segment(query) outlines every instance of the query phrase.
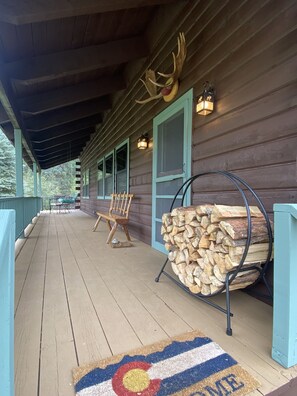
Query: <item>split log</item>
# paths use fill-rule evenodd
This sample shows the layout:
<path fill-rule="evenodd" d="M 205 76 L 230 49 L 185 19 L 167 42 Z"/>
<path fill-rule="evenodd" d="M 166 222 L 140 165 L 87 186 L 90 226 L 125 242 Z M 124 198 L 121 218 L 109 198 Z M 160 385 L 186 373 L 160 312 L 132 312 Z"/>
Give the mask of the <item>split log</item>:
<path fill-rule="evenodd" d="M 165 242 L 165 247 L 169 250 L 168 257 L 171 263 L 173 271 L 178 277 L 180 281 L 194 293 L 200 293 L 204 295 L 209 295 L 218 291 L 224 286 L 227 272 L 238 267 L 245 249 L 247 234 L 247 220 L 245 207 L 234 207 L 223 205 L 211 205 L 207 204 L 195 207 L 181 208 L 175 208 L 172 213 L 163 215 L 161 232 Z M 251 244 L 246 258 L 243 264 L 245 268 L 251 265 L 257 265 L 266 261 L 267 253 L 269 248 L 266 224 L 262 214 L 258 208 L 251 206 L 252 224 L 252 233 Z M 243 272 L 239 272 L 232 282 L 230 290 L 246 287 L 257 279 L 259 273 L 256 269 Z"/>
<path fill-rule="evenodd" d="M 198 216 L 208 215 L 212 215 L 211 214 L 213 210 L 214 205 L 208 204 L 203 204 L 205 205 L 200 205 L 196 207 L 196 212 Z"/>
<path fill-rule="evenodd" d="M 247 238 L 248 222 L 246 218 L 242 218 L 240 219 L 233 219 L 221 221 L 219 226 L 221 230 L 228 234 L 234 240 L 242 239 Z M 252 219 L 251 236 L 254 237 L 264 238 L 268 238 L 268 234 L 266 222 L 263 216 L 259 218 Z"/>
<path fill-rule="evenodd" d="M 242 218 L 247 217 L 246 207 L 242 206 L 236 206 L 218 205 L 214 205 L 214 207 L 211 214 L 211 222 L 214 223 L 219 222 L 222 220 L 232 218 Z M 254 206 L 249 206 L 252 218 L 253 217 L 263 217 L 262 213 L 258 207 Z"/>

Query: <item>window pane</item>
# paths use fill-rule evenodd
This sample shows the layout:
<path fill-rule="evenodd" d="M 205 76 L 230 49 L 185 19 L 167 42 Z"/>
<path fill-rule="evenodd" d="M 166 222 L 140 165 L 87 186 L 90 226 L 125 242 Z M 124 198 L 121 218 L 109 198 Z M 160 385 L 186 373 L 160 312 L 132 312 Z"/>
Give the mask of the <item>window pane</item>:
<path fill-rule="evenodd" d="M 112 154 L 105 158 L 105 195 L 107 196 L 113 193 L 113 154 Z"/>
<path fill-rule="evenodd" d="M 116 192 L 118 193 L 123 192 L 127 192 L 128 190 L 128 183 L 127 179 L 128 171 L 127 173 L 128 166 L 127 162 L 128 154 L 128 145 L 126 144 L 116 150 Z"/>
<path fill-rule="evenodd" d="M 182 178 L 178 178 L 170 181 L 162 182 L 157 182 L 156 189 L 157 196 L 158 195 L 172 195 L 174 196 L 182 185 L 183 184 L 183 180 Z M 179 193 L 182 194 L 182 191 Z"/>
<path fill-rule="evenodd" d="M 84 197 L 88 197 L 89 195 L 89 170 L 86 170 L 83 174 L 83 195 Z"/>
<path fill-rule="evenodd" d="M 178 174 L 183 174 L 183 165 L 184 161 L 183 154 L 183 149 L 184 145 L 183 141 L 184 129 L 184 114 L 182 110 L 158 126 L 158 130 L 157 171 L 157 177 L 161 177 L 169 175 Z"/>
<path fill-rule="evenodd" d="M 98 189 L 97 194 L 98 196 L 102 196 L 104 195 L 103 188 L 103 161 L 101 161 L 98 163 L 97 180 L 98 184 L 97 185 Z"/>
<path fill-rule="evenodd" d="M 155 237 L 156 241 L 164 245 L 164 242 L 163 238 L 161 234 L 161 229 L 162 223 L 158 222 L 156 222 L 155 225 L 155 235 L 156 235 Z"/>
<path fill-rule="evenodd" d="M 161 219 L 163 214 L 165 213 L 169 213 L 171 205 L 173 201 L 173 198 L 157 198 L 156 201 L 156 218 Z M 181 205 L 181 199 L 176 199 L 175 201 L 174 208 L 176 207 L 180 207 Z"/>

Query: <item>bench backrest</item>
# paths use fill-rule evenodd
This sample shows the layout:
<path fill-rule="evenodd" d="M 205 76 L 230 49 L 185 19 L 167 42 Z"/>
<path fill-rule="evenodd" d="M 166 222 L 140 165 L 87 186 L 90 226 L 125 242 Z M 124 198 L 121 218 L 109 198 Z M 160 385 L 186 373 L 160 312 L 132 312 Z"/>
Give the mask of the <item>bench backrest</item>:
<path fill-rule="evenodd" d="M 120 193 L 118 194 L 111 194 L 111 200 L 109 212 L 110 215 L 114 214 L 122 216 L 128 219 L 129 215 L 129 212 L 132 200 L 134 194 Z"/>

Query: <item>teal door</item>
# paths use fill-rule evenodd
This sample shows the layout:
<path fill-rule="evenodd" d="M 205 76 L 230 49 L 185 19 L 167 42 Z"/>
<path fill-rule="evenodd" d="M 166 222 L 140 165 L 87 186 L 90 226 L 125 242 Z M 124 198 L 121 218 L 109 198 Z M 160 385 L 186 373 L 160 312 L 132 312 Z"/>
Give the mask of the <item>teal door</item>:
<path fill-rule="evenodd" d="M 152 212 L 152 246 L 158 250 L 166 253 L 162 236 L 161 235 L 161 221 L 163 213 L 169 212 L 172 201 L 177 191 L 182 185 L 191 175 L 191 147 L 192 125 L 193 91 L 191 90 L 184 95 L 171 105 L 154 119 L 153 126 L 153 181 Z M 189 188 L 184 205 L 190 205 L 190 190 Z M 181 194 L 176 201 L 175 206 L 181 206 Z"/>

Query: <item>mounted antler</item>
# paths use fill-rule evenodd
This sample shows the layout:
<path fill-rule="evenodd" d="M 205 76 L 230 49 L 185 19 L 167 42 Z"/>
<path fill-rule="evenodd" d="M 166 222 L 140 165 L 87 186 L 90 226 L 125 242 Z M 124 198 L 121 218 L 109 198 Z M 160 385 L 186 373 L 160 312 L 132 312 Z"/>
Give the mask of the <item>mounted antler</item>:
<path fill-rule="evenodd" d="M 176 56 L 172 51 L 173 61 L 173 72 L 168 74 L 157 72 L 158 75 L 167 79 L 165 83 L 161 84 L 156 82 L 156 77 L 155 73 L 152 69 L 148 69 L 145 74 L 145 80 L 140 80 L 144 85 L 150 96 L 149 98 L 142 100 L 136 100 L 137 103 L 142 104 L 147 103 L 153 100 L 163 97 L 164 100 L 168 102 L 172 100 L 177 95 L 178 87 L 178 80 L 181 73 L 186 56 L 186 46 L 185 37 L 184 33 L 179 33 L 178 42 L 178 51 Z M 157 87 L 163 88 L 157 94 Z"/>

